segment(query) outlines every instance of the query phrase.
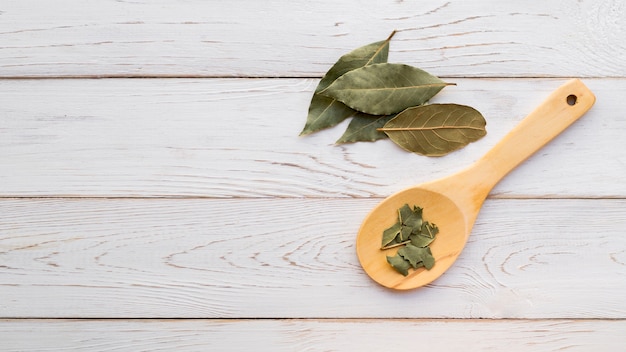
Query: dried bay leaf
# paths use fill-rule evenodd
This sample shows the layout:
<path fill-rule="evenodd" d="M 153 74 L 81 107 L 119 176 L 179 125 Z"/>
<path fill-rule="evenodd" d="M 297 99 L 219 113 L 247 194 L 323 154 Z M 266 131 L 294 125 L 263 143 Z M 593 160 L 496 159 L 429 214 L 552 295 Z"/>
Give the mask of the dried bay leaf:
<path fill-rule="evenodd" d="M 406 203 L 399 211 L 400 220 L 403 225 L 409 227 L 413 229 L 421 229 L 423 220 L 422 219 L 422 209 L 418 207 L 414 207 L 412 210 Z"/>
<path fill-rule="evenodd" d="M 402 242 L 409 240 L 409 236 L 410 237 L 413 230 L 413 228 L 402 224 L 400 232 L 399 241 Z"/>
<path fill-rule="evenodd" d="M 336 143 L 339 144 L 366 141 L 374 141 L 388 138 L 387 134 L 378 130 L 381 128 L 392 118 L 396 115 L 385 115 L 381 116 L 365 114 L 366 113 L 357 112 L 353 117 L 343 135 L 338 139 Z"/>
<path fill-rule="evenodd" d="M 427 270 L 431 270 L 435 263 L 435 260 L 429 247 L 426 247 L 428 255 L 427 255 L 423 257 L 423 261 L 422 263 Z"/>
<path fill-rule="evenodd" d="M 404 206 L 398 209 L 398 219 L 396 223 L 383 232 L 383 238 L 381 246 L 381 249 L 388 249 L 411 242 L 411 237 L 421 233 L 423 228 L 422 209 L 416 206 L 412 209 L 407 203 Z"/>
<path fill-rule="evenodd" d="M 387 62 L 389 49 L 389 42 L 396 32 L 394 30 L 387 39 L 369 44 L 355 49 L 349 53 L 342 56 L 329 70 L 323 77 L 316 88 L 315 92 L 318 93 L 325 89 L 338 78 L 348 72 L 368 65 Z"/>
<path fill-rule="evenodd" d="M 408 271 L 412 266 L 410 262 L 398 254 L 394 255 L 396 256 L 388 256 L 386 257 L 388 262 L 393 268 L 404 276 L 408 276 Z"/>
<path fill-rule="evenodd" d="M 398 250 L 398 254 L 403 258 L 408 261 L 413 268 L 421 267 L 421 263 L 428 270 L 432 268 L 434 264 L 434 258 L 431 251 L 429 247 L 418 247 L 411 244 L 407 244 L 407 245 Z"/>
<path fill-rule="evenodd" d="M 426 247 L 431 244 L 434 240 L 434 237 L 428 237 L 417 234 L 413 234 L 415 235 L 410 236 L 410 242 L 413 246 L 420 247 Z"/>
<path fill-rule="evenodd" d="M 307 120 L 304 128 L 300 134 L 302 136 L 327 128 L 332 127 L 340 123 L 347 118 L 355 114 L 355 111 L 344 104 L 332 98 L 326 97 L 315 93 L 312 98 L 309 108 Z"/>
<path fill-rule="evenodd" d="M 435 260 L 433 255 L 429 246 L 434 240 L 436 235 L 439 231 L 437 226 L 428 222 L 423 219 L 423 209 L 416 206 L 410 207 L 407 203 L 398 209 L 398 219 L 394 225 L 384 231 L 381 250 L 386 250 L 396 247 L 401 246 L 394 257 L 387 256 L 388 263 L 397 271 L 406 277 L 410 268 L 417 269 L 423 267 L 429 270 L 434 266 Z"/>
<path fill-rule="evenodd" d="M 395 33 L 395 30 L 387 39 L 369 44 L 356 49 L 347 54 L 343 55 L 329 70 L 320 81 L 311 100 L 306 123 L 300 135 L 306 135 L 327 128 L 334 126 L 353 115 L 355 111 L 333 98 L 324 96 L 318 93 L 325 89 L 338 78 L 347 72 L 368 65 L 387 62 L 389 49 L 389 42 Z"/>
<path fill-rule="evenodd" d="M 424 222 L 422 225 L 421 230 L 421 235 L 427 237 L 432 238 L 436 237 L 434 236 L 439 233 L 439 230 L 437 226 L 428 222 Z"/>
<path fill-rule="evenodd" d="M 408 204 L 404 204 L 401 208 L 398 209 L 398 213 L 399 221 L 402 223 L 414 214 L 411 208 Z"/>
<path fill-rule="evenodd" d="M 471 107 L 457 104 L 430 104 L 408 108 L 389 121 L 381 130 L 387 134 L 391 140 L 407 151 L 429 156 L 443 156 L 481 138 L 486 135 L 486 122 L 483 116 L 478 111 Z"/>
<path fill-rule="evenodd" d="M 387 115 L 397 113 L 409 107 L 421 105 L 428 101 L 442 89 L 449 84 L 423 70 L 409 65 L 388 63 L 379 63 L 362 67 L 348 72 L 338 78 L 324 90 L 318 93 L 337 100 L 358 111 L 375 115 Z"/>
<path fill-rule="evenodd" d="M 427 125 L 416 128 L 412 125 L 406 126 L 400 123 L 390 125 L 391 121 L 399 122 L 399 112 L 408 113 L 410 108 L 424 105 L 447 85 L 452 85 L 416 67 L 402 64 L 387 63 L 389 51 L 389 42 L 397 31 L 393 31 L 387 39 L 369 44 L 356 49 L 342 56 L 326 73 L 320 81 L 311 99 L 306 123 L 300 135 L 305 135 L 334 126 L 351 117 L 353 118 L 343 134 L 335 143 L 340 144 L 391 138 L 397 144 L 408 151 L 429 156 L 439 156 L 444 155 L 482 137 L 486 133 L 483 120 L 482 131 L 467 131 L 476 126 L 442 126 L 438 129 Z M 411 119 L 406 119 L 405 123 L 416 123 Z"/>
<path fill-rule="evenodd" d="M 394 241 L 400 232 L 402 227 L 400 222 L 396 222 L 393 226 L 387 229 L 383 232 L 383 238 L 381 247 L 384 247 L 394 243 L 396 241 Z"/>

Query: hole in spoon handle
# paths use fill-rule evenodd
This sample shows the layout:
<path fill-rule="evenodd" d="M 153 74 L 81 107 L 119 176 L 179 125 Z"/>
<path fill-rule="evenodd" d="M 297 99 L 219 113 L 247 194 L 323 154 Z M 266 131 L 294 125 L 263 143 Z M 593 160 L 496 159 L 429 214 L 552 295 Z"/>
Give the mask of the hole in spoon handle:
<path fill-rule="evenodd" d="M 555 90 L 536 108 L 527 116 L 482 158 L 477 164 L 488 166 L 491 172 L 487 173 L 491 179 L 491 184 L 494 185 L 514 168 L 544 146 L 587 112 L 595 102 L 595 95 L 578 79 L 572 79 Z"/>
<path fill-rule="evenodd" d="M 566 99 L 568 105 L 572 106 L 576 104 L 577 102 L 577 96 L 574 94 L 570 94 Z"/>

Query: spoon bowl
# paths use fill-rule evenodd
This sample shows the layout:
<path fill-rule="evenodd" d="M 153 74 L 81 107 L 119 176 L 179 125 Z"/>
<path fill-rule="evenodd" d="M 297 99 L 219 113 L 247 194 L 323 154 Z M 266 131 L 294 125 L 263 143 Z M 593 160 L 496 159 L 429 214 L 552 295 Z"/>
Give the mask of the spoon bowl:
<path fill-rule="evenodd" d="M 371 211 L 362 224 L 356 239 L 356 249 L 361 266 L 374 281 L 388 288 L 404 290 L 416 288 L 430 283 L 439 277 L 452 266 L 464 248 L 480 209 L 492 188 L 509 172 L 559 134 L 589 110 L 595 101 L 595 96 L 579 79 L 573 79 L 557 89 L 539 106 L 524 119 L 484 156 L 472 165 L 459 173 L 434 181 L 405 189 L 394 194 L 384 200 Z M 437 225 L 440 231 L 430 246 L 435 262 L 434 266 L 429 270 L 422 268 L 410 271 L 406 277 L 400 274 L 387 262 L 386 257 L 394 255 L 398 248 L 380 250 L 383 232 L 397 221 L 397 210 L 405 204 L 423 208 L 423 219 Z"/>
<path fill-rule="evenodd" d="M 408 289 L 419 286 L 421 282 L 434 280 L 442 274 L 453 264 L 465 245 L 467 229 L 461 209 L 449 198 L 441 193 L 418 187 L 413 187 L 397 193 L 387 198 L 372 211 L 375 216 L 368 216 L 364 222 L 357 238 L 358 255 L 362 266 L 367 269 L 368 274 L 381 285 L 392 288 L 401 289 Z M 423 208 L 424 219 L 435 224 L 445 224 L 446 234 L 446 240 L 442 241 L 437 238 L 430 246 L 436 264 L 430 271 L 423 268 L 410 271 L 406 278 L 395 271 L 386 260 L 386 255 L 393 255 L 397 249 L 381 250 L 381 236 L 384 230 L 397 221 L 397 210 L 405 204 L 417 205 Z M 443 237 L 442 233 L 436 237 Z M 418 199 L 420 204 L 415 204 Z"/>

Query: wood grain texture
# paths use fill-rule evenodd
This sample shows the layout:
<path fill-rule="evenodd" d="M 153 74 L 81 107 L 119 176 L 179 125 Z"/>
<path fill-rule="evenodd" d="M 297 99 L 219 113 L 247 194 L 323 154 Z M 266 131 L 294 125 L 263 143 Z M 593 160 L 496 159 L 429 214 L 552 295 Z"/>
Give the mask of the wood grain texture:
<path fill-rule="evenodd" d="M 0 196 L 139 197 L 172 197 L 185 196 L 219 198 L 240 197 L 384 197 L 400 189 L 448 175 L 465 168 L 480 157 L 565 80 L 557 79 L 456 79 L 457 86 L 446 88 L 433 101 L 471 105 L 483 113 L 487 121 L 487 136 L 461 150 L 440 158 L 429 158 L 404 152 L 389 140 L 334 146 L 347 124 L 305 137 L 297 137 L 305 122 L 307 108 L 317 81 L 304 79 L 153 79 L 62 80 L 4 80 L 0 82 Z M 492 192 L 492 197 L 626 197 L 626 157 L 621 140 L 626 131 L 626 121 L 622 116 L 626 79 L 589 79 L 584 81 L 599 98 L 589 113 L 503 180 Z"/>
<path fill-rule="evenodd" d="M 138 351 L 250 351 L 250 345 L 256 350 L 281 352 L 286 351 L 383 351 L 425 349 L 445 352 L 470 351 L 500 351 L 505 344 L 507 351 L 620 351 L 626 343 L 623 332 L 626 327 L 626 320 L 586 320 L 581 321 L 555 320 L 542 321 L 522 320 L 491 321 L 487 320 L 257 320 L 141 320 L 137 321 L 99 320 L 34 320 L 0 321 L 0 337 L 5 352 L 30 351 L 108 351 L 127 350 Z"/>
<path fill-rule="evenodd" d="M 464 251 L 451 269 L 439 279 L 424 288 L 406 292 L 391 291 L 376 284 L 363 272 L 356 257 L 355 238 L 360 222 L 379 200 L 373 199 L 175 199 L 1 199 L 0 204 L 0 317 L 8 318 L 415 318 L 626 318 L 626 275 L 625 200 L 589 199 L 522 200 L 494 199 L 486 202 Z M 443 227 L 439 237 L 446 235 Z"/>
<path fill-rule="evenodd" d="M 596 99 L 592 92 L 578 79 L 573 79 L 556 89 L 485 155 L 467 169 L 443 178 L 401 190 L 386 198 L 369 213 L 359 230 L 356 245 L 358 258 L 365 271 L 371 278 L 385 287 L 402 290 L 413 289 L 426 285 L 444 274 L 462 252 L 481 207 L 494 185 L 508 173 L 583 116 L 592 106 Z M 411 236 L 401 237 L 406 224 L 400 209 L 411 206 L 423 207 L 424 222 L 446 225 L 446 235 L 429 245 L 428 250 L 438 265 L 431 268 L 420 253 L 418 261 L 426 268 L 415 270 L 406 270 L 403 276 L 398 275 L 398 271 L 392 269 L 388 258 L 394 256 L 396 252 L 381 251 L 381 234 L 386 233 L 392 224 L 397 223 L 399 211 L 402 225 L 396 229 L 401 238 L 400 243 Z M 577 103 L 570 105 L 566 98 L 572 95 L 577 97 Z M 402 254 L 401 262 L 409 261 L 412 267 L 417 263 Z M 422 220 L 422 210 L 419 211 L 419 226 L 423 235 Z M 412 236 L 414 225 L 408 225 Z M 409 249 L 404 247 L 396 253 Z M 400 268 L 394 263 L 394 269 Z"/>
<path fill-rule="evenodd" d="M 384 39 L 393 30 L 399 30 L 391 46 L 390 60 L 419 66 L 442 77 L 513 77 L 562 76 L 623 77 L 626 70 L 626 6 L 620 0 L 584 1 L 571 0 L 534 2 L 531 6 L 523 2 L 483 0 L 469 2 L 443 0 L 420 2 L 385 0 L 368 7 L 356 0 L 338 2 L 330 0 L 257 2 L 240 0 L 227 2 L 194 0 L 122 1 L 103 1 L 59 0 L 42 3 L 35 0 L 4 0 L 0 6 L 0 77 L 114 76 L 297 77 L 320 77 L 338 57 L 358 46 Z"/>
<path fill-rule="evenodd" d="M 479 350 L 614 351 L 625 346 L 626 204 L 623 97 L 626 92 L 626 4 L 618 0 L 565 0 L 528 3 L 496 0 L 458 1 L 305 1 L 97 0 L 3 0 L 0 4 L 0 351 L 131 351 L 259 350 L 263 351 L 394 350 L 424 347 L 439 351 Z M 354 246 L 358 225 L 381 198 L 404 187 L 451 174 L 475 161 L 568 77 L 582 77 L 599 99 L 592 111 L 498 185 L 487 200 L 464 252 L 449 272 L 425 288 L 400 294 L 377 286 L 359 268 Z M 433 159 L 403 153 L 389 141 L 333 146 L 346 124 L 306 138 L 298 138 L 315 84 L 339 56 L 358 46 L 386 38 L 395 28 L 389 61 L 413 64 L 459 85 L 445 89 L 437 101 L 472 105 L 487 117 L 488 137 L 448 157 Z M 104 77 L 185 78 L 189 79 L 90 79 Z"/>

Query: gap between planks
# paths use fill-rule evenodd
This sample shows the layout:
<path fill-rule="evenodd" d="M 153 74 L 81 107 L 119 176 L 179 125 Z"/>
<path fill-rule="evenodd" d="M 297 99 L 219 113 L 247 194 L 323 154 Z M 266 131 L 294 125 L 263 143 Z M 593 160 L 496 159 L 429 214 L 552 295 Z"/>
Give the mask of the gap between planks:
<path fill-rule="evenodd" d="M 279 76 L 221 75 L 171 75 L 167 74 L 159 75 L 158 74 L 146 75 L 113 74 L 111 75 L 77 75 L 33 76 L 0 76 L 0 80 L 60 80 L 73 79 L 80 80 L 103 79 L 321 79 L 321 76 Z M 486 80 L 497 79 L 525 79 L 529 80 L 536 79 L 567 79 L 576 78 L 585 79 L 622 80 L 626 77 L 602 76 L 579 76 L 543 75 L 521 76 L 487 76 L 483 77 L 458 75 L 437 76 L 442 79 L 482 79 Z"/>
<path fill-rule="evenodd" d="M 9 195 L 0 195 L 0 201 L 5 200 L 70 200 L 169 200 L 264 200 L 274 199 L 281 200 L 354 200 L 359 199 L 376 200 L 374 199 L 383 200 L 387 197 L 382 196 L 360 197 L 334 197 L 312 196 L 293 197 L 287 196 L 246 197 L 240 196 L 225 197 L 205 196 L 186 196 L 182 195 L 158 196 L 87 196 L 61 195 L 31 196 Z M 509 196 L 496 194 L 490 195 L 486 199 L 503 200 L 626 200 L 626 197 L 616 196 L 588 196 L 584 197 L 578 196 L 535 196 L 531 195 L 527 196 Z"/>
<path fill-rule="evenodd" d="M 500 322 L 586 322 L 605 321 L 626 322 L 626 318 L 561 318 L 557 317 L 549 318 L 363 318 L 353 317 L 339 318 L 333 317 L 329 318 L 287 317 L 248 317 L 226 318 L 220 317 L 210 318 L 188 317 L 169 317 L 165 318 L 145 317 L 91 317 L 87 318 L 73 317 L 55 317 L 51 318 L 43 317 L 36 318 L 30 317 L 0 317 L 0 322 L 15 321 L 81 321 L 85 322 L 92 321 L 180 321 L 213 321 L 230 322 L 253 321 L 296 321 L 319 322 L 379 322 L 383 321 L 388 322 L 491 322 L 495 323 Z"/>

